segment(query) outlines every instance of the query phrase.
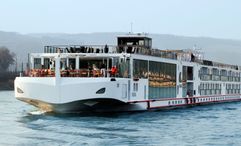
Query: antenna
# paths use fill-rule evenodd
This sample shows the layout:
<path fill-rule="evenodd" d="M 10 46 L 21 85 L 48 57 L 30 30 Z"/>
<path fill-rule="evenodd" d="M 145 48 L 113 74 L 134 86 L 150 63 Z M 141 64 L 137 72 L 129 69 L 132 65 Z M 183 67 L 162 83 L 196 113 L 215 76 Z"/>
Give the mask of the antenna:
<path fill-rule="evenodd" d="M 131 21 L 131 33 L 133 33 L 133 23 Z"/>

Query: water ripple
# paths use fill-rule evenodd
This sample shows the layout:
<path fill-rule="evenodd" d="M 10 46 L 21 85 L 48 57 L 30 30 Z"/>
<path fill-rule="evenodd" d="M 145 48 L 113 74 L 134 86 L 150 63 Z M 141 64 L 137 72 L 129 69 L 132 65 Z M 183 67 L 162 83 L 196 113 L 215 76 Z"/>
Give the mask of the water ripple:
<path fill-rule="evenodd" d="M 16 100 L 14 96 L 13 92 L 0 92 L 0 113 L 1 117 L 0 124 L 0 145 L 65 145 L 79 145 L 83 146 L 96 145 L 151 145 L 155 146 L 164 145 L 183 145 L 187 146 L 200 145 L 224 146 L 229 145 L 241 145 L 240 136 L 241 138 L 241 113 L 241 102 L 213 105 L 200 106 L 196 107 L 162 111 L 149 112 L 112 114 L 114 113 L 93 115 L 89 114 L 49 114 L 31 115 L 27 113 L 37 109 Z"/>

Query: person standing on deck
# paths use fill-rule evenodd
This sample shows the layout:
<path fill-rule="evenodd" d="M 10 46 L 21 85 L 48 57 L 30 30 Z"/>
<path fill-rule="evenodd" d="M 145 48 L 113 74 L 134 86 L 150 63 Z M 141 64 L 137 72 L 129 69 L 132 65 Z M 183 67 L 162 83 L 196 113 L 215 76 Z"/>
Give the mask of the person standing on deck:
<path fill-rule="evenodd" d="M 109 51 L 109 47 L 108 49 L 107 43 L 104 48 L 104 53 L 108 53 Z"/>

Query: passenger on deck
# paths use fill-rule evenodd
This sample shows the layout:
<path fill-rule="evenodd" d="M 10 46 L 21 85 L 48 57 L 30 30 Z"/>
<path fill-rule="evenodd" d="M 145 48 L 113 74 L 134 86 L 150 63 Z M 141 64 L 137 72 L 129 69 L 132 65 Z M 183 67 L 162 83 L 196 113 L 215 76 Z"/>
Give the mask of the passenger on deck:
<path fill-rule="evenodd" d="M 88 77 L 90 77 L 91 76 L 92 68 L 90 64 L 88 62 Z"/>
<path fill-rule="evenodd" d="M 98 48 L 96 48 L 96 53 L 100 53 L 100 49 Z"/>
<path fill-rule="evenodd" d="M 191 91 L 189 89 L 187 92 L 187 97 L 191 97 Z"/>
<path fill-rule="evenodd" d="M 108 53 L 109 51 L 109 47 L 108 49 L 107 43 L 104 48 L 104 53 Z"/>
<path fill-rule="evenodd" d="M 61 48 L 57 48 L 56 53 L 62 53 L 62 49 Z"/>
<path fill-rule="evenodd" d="M 74 69 L 74 64 L 72 62 L 70 65 L 70 70 L 74 70 L 75 68 Z"/>
<path fill-rule="evenodd" d="M 99 75 L 99 68 L 97 68 L 97 67 L 94 63 L 93 65 L 93 69 L 92 67 L 93 71 L 93 75 L 94 77 L 98 77 Z"/>
<path fill-rule="evenodd" d="M 195 57 L 193 53 L 191 53 L 191 62 L 194 62 L 195 61 Z"/>
<path fill-rule="evenodd" d="M 81 45 L 80 50 L 81 53 L 85 53 L 85 48 L 86 47 L 82 46 Z"/>
<path fill-rule="evenodd" d="M 94 48 L 90 47 L 89 46 L 88 53 L 93 53 L 93 49 Z"/>
<path fill-rule="evenodd" d="M 117 73 L 117 69 L 116 66 L 112 66 L 110 73 L 112 77 L 115 77 Z"/>
<path fill-rule="evenodd" d="M 101 69 L 100 72 L 101 70 L 101 75 L 104 77 L 106 77 L 106 67 L 104 63 L 102 63 L 101 65 Z"/>

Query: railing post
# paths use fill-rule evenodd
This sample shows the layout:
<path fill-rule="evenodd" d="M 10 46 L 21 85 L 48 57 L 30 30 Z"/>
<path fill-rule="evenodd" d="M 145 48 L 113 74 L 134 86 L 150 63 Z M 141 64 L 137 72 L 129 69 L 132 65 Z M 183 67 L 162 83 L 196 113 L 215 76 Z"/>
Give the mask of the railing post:
<path fill-rule="evenodd" d="M 58 55 L 55 59 L 55 75 L 56 79 L 59 78 L 60 78 L 60 56 Z"/>
<path fill-rule="evenodd" d="M 76 57 L 76 61 L 75 65 L 76 63 L 75 69 L 78 70 L 79 68 L 79 58 L 81 57 L 77 56 Z"/>

